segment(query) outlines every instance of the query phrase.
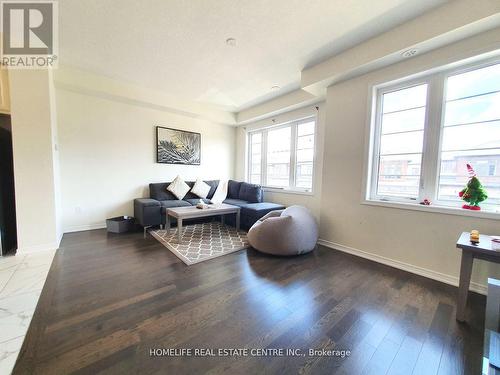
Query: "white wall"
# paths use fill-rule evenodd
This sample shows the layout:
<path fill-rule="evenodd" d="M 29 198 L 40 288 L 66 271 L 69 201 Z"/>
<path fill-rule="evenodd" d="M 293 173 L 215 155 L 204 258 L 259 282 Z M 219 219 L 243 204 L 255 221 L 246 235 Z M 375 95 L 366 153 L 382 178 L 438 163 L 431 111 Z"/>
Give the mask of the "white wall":
<path fill-rule="evenodd" d="M 279 203 L 288 206 L 295 204 L 302 205 L 310 209 L 319 221 L 320 216 L 323 162 L 323 148 L 325 128 L 325 107 L 324 103 L 319 103 L 288 112 L 239 127 L 237 133 L 236 179 L 244 181 L 246 178 L 246 165 L 247 148 L 246 133 L 251 130 L 267 127 L 273 124 L 272 120 L 275 120 L 274 124 L 279 124 L 313 115 L 317 117 L 316 151 L 314 171 L 313 194 L 301 194 L 288 192 L 270 191 L 265 191 L 264 196 L 265 200 L 270 202 Z M 315 110 L 317 106 L 320 110 Z"/>
<path fill-rule="evenodd" d="M 321 102 L 318 120 L 318 141 L 315 189 L 313 196 L 270 192 L 265 193 L 266 200 L 288 205 L 299 204 L 310 208 L 320 220 L 320 235 L 322 243 L 349 252 L 453 284 L 458 284 L 460 252 L 454 247 L 460 232 L 478 228 L 481 233 L 500 234 L 500 220 L 495 220 L 371 206 L 361 204 L 364 189 L 366 144 L 371 86 L 429 70 L 438 66 L 452 63 L 500 48 L 500 29 L 495 29 L 371 73 L 347 80 L 329 87 L 325 104 Z M 285 113 L 239 127 L 237 133 L 237 150 L 236 179 L 245 179 L 246 131 L 270 125 L 273 117 L 277 124 L 299 117 L 309 110 L 311 106 L 307 106 L 302 109 Z M 500 266 L 477 260 L 474 267 L 472 289 L 483 292 L 487 276 L 500 276 Z"/>
<path fill-rule="evenodd" d="M 328 89 L 326 105 L 326 131 L 325 136 L 320 237 L 331 245 L 340 246 L 345 250 L 405 268 L 455 284 L 458 279 L 460 263 L 460 252 L 454 247 L 460 232 L 476 229 L 485 234 L 500 234 L 500 220 L 495 220 L 363 205 L 361 201 L 363 189 L 365 153 L 365 140 L 368 125 L 367 114 L 372 86 L 381 83 L 424 71 L 434 66 L 449 63 L 488 49 L 499 48 L 498 30 L 474 37 L 435 51 L 374 72 L 333 85 Z M 473 281 L 485 285 L 487 275 L 500 276 L 500 265 L 477 261 L 474 266 Z"/>
<path fill-rule="evenodd" d="M 54 130 L 56 126 L 53 104 L 50 93 L 53 88 L 51 72 L 47 70 L 11 70 L 9 73 L 10 87 L 14 163 L 18 244 L 18 253 L 24 253 L 43 250 L 52 250 L 57 248 L 60 240 L 60 234 L 58 230 L 57 193 L 56 180 L 58 155 L 56 149 Z"/>
<path fill-rule="evenodd" d="M 62 219 L 62 202 L 61 187 L 60 164 L 59 144 L 58 133 L 56 97 L 56 92 L 53 79 L 52 71 L 50 71 L 49 92 L 51 116 L 51 127 L 53 150 L 54 157 L 53 158 L 53 169 L 55 205 L 56 227 L 56 235 L 58 239 L 58 245 L 61 240 L 64 233 Z"/>
<path fill-rule="evenodd" d="M 133 198 L 149 196 L 148 184 L 152 182 L 170 181 L 179 174 L 186 180 L 192 180 L 198 177 L 209 179 L 232 178 L 234 174 L 235 138 L 236 131 L 234 127 L 215 124 L 201 119 L 120 100 L 112 97 L 108 98 L 81 93 L 57 87 L 56 92 L 57 103 L 62 197 L 62 219 L 65 232 L 102 227 L 106 218 L 121 215 L 133 215 Z M 186 166 L 162 164 L 156 164 L 155 125 L 192 131 L 201 133 L 202 154 L 200 166 Z"/>

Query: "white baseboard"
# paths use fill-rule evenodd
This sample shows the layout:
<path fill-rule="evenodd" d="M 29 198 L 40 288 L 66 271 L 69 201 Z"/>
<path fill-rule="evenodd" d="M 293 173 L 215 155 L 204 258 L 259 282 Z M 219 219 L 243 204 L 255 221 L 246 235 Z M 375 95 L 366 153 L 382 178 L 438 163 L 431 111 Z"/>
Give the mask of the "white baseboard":
<path fill-rule="evenodd" d="M 21 254 L 23 255 L 37 253 L 45 251 L 53 251 L 59 249 L 63 235 L 62 233 L 57 236 L 56 242 L 50 243 L 28 246 L 24 247 L 20 247 L 16 250 L 16 254 Z"/>
<path fill-rule="evenodd" d="M 60 246 L 60 244 L 62 240 L 64 233 L 60 233 L 59 235 L 58 233 L 57 244 L 57 248 L 61 247 Z"/>
<path fill-rule="evenodd" d="M 318 244 L 347 253 L 367 259 L 412 273 L 432 279 L 454 286 L 458 286 L 459 282 L 459 278 L 456 276 L 449 275 L 403 262 L 378 255 L 343 245 L 332 242 L 327 240 L 319 239 Z M 487 294 L 487 286 L 479 283 L 471 282 L 469 290 L 485 295 Z"/>
<path fill-rule="evenodd" d="M 36 253 L 47 251 L 53 251 L 58 249 L 59 247 L 59 243 L 54 242 L 52 243 L 43 244 L 31 246 L 21 247 L 17 249 L 16 254 L 21 255 L 31 254 Z"/>
<path fill-rule="evenodd" d="M 107 228 L 105 223 L 97 223 L 95 224 L 89 224 L 81 225 L 69 226 L 64 229 L 64 233 L 68 233 L 84 231 L 91 230 Z"/>
<path fill-rule="evenodd" d="M 37 253 L 45 251 L 53 251 L 59 249 L 63 237 L 63 233 L 61 233 L 56 240 L 56 242 L 31 246 L 21 247 L 17 249 L 16 254 L 23 254 L 21 255 Z M 74 227 L 74 230 L 66 230 L 65 233 L 70 232 L 80 231 L 94 229 L 104 228 L 107 226 L 104 224 L 95 224 L 97 225 L 88 226 Z"/>

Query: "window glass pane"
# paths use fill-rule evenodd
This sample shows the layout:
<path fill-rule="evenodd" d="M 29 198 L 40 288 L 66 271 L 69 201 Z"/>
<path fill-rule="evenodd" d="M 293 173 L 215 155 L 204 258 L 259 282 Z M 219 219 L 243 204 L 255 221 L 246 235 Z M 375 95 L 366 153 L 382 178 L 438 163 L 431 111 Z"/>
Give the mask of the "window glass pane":
<path fill-rule="evenodd" d="M 446 103 L 445 126 L 470 123 L 475 122 L 482 122 L 500 119 L 500 92 L 498 93 L 490 94 L 452 101 Z"/>
<path fill-rule="evenodd" d="M 449 127 L 444 127 L 443 134 L 442 151 L 466 150 L 492 148 L 500 148 L 500 121 L 495 122 L 479 123 Z"/>
<path fill-rule="evenodd" d="M 497 91 L 500 91 L 500 64 L 494 65 L 461 74 L 455 75 L 448 78 L 447 83 L 447 100 L 453 100 L 485 93 Z"/>
<path fill-rule="evenodd" d="M 379 169 L 379 175 L 384 176 L 399 176 L 403 175 L 418 176 L 420 175 L 422 154 L 414 154 L 410 155 L 399 155 L 383 156 L 380 158 Z"/>
<path fill-rule="evenodd" d="M 426 110 L 427 92 L 427 84 L 422 84 L 382 95 L 382 103 L 383 114 L 381 118 L 380 141 L 380 153 L 378 157 L 378 172 L 376 184 L 376 195 L 406 198 L 416 198 L 419 194 L 419 190 Z"/>
<path fill-rule="evenodd" d="M 250 183 L 257 184 L 261 184 L 261 176 L 260 174 L 258 175 L 251 175 L 250 178 Z"/>
<path fill-rule="evenodd" d="M 262 133 L 254 133 L 254 135 L 253 133 L 251 137 L 252 139 L 252 143 L 255 144 L 259 143 L 260 145 L 262 138 Z"/>
<path fill-rule="evenodd" d="M 381 135 L 381 142 L 380 151 L 381 155 L 395 154 L 412 153 L 421 153 L 423 145 L 423 131 L 414 131 L 410 132 L 385 135 Z"/>
<path fill-rule="evenodd" d="M 283 187 L 289 187 L 291 140 L 291 127 L 282 128 L 273 130 L 269 130 L 267 136 L 267 180 L 266 184 L 270 186 Z"/>
<path fill-rule="evenodd" d="M 261 159 L 260 144 L 259 147 L 258 151 L 257 151 L 254 149 L 251 156 L 252 156 L 251 163 L 252 161 L 252 164 L 260 163 Z"/>
<path fill-rule="evenodd" d="M 377 195 L 383 195 L 405 197 L 417 197 L 419 190 L 419 184 L 422 154 L 414 155 L 401 155 L 381 156 L 379 164 L 379 172 L 377 188 Z"/>
<path fill-rule="evenodd" d="M 497 65 L 479 69 L 450 77 L 446 81 L 447 102 L 445 104 L 445 121 L 442 139 L 438 195 L 439 200 L 455 202 L 457 206 L 461 204 L 458 194 L 465 186 L 469 178 L 466 165 L 470 164 L 488 193 L 488 199 L 480 205 L 487 209 L 497 208 L 500 202 L 500 92 L 494 93 L 490 92 L 500 89 L 500 65 Z M 457 124 L 467 124 L 465 125 L 451 126 Z"/>
<path fill-rule="evenodd" d="M 469 178 L 466 165 L 468 162 L 473 168 L 477 176 L 486 190 L 489 198 L 482 205 L 492 206 L 500 204 L 500 148 L 497 149 L 484 151 L 479 150 L 458 152 L 443 152 L 441 156 L 441 161 L 438 196 L 439 200 L 447 200 L 459 202 L 458 194 L 465 186 Z"/>
<path fill-rule="evenodd" d="M 314 139 L 315 122 L 309 122 L 307 123 L 299 124 L 297 130 L 298 137 L 297 139 L 296 162 L 296 166 L 295 183 L 297 188 L 312 189 L 313 168 L 314 152 Z"/>
<path fill-rule="evenodd" d="M 312 149 L 305 149 L 303 150 L 297 150 L 297 162 L 312 162 L 314 157 L 314 150 Z"/>
<path fill-rule="evenodd" d="M 298 136 L 300 136 L 314 134 L 315 126 L 315 122 L 313 121 L 305 123 L 303 123 L 298 125 L 298 131 L 297 129 Z"/>
<path fill-rule="evenodd" d="M 418 130 L 423 130 L 425 122 L 425 107 L 421 108 L 413 109 L 403 111 L 384 114 L 382 120 L 382 134 L 394 133 L 396 132 Z"/>
<path fill-rule="evenodd" d="M 383 97 L 383 113 L 398 111 L 413 108 L 426 106 L 427 92 L 427 84 L 423 84 L 421 85 L 415 86 L 407 88 L 384 94 Z"/>
<path fill-rule="evenodd" d="M 252 133 L 250 136 L 250 151 L 251 153 L 249 162 L 250 170 L 250 182 L 252 183 L 261 184 L 261 171 L 262 149 L 262 133 Z"/>
<path fill-rule="evenodd" d="M 313 166 L 313 162 L 298 162 L 297 165 L 296 182 L 296 186 L 300 188 L 311 189 L 312 187 Z"/>
<path fill-rule="evenodd" d="M 385 196 L 406 197 L 415 198 L 418 196 L 419 186 L 419 176 L 407 176 L 389 177 L 381 176 L 378 181 L 377 192 L 378 195 Z"/>
<path fill-rule="evenodd" d="M 299 136 L 297 142 L 297 148 L 298 150 L 302 149 L 306 149 L 308 148 L 312 149 L 314 146 L 314 135 L 307 135 L 305 136 Z"/>
<path fill-rule="evenodd" d="M 255 164 L 255 160 L 252 160 L 251 168 L 252 174 L 260 174 L 261 172 L 261 166 L 260 162 L 256 163 Z"/>

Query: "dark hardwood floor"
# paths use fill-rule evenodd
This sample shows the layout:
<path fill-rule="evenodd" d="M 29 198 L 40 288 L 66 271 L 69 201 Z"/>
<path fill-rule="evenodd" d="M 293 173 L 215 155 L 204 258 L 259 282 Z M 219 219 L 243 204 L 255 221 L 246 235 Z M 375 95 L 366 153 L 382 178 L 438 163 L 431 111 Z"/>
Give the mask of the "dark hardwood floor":
<path fill-rule="evenodd" d="M 455 304 L 456 288 L 323 247 L 308 255 L 290 258 L 279 258 L 262 255 L 253 250 L 239 252 L 188 267 L 153 238 L 143 239 L 141 233 L 119 235 L 107 234 L 104 230 L 66 234 L 55 258 L 13 374 L 135 374 L 278 374 L 439 374 L 478 374 L 481 368 L 485 297 L 472 293 L 469 299 L 467 325 L 455 322 Z M 150 356 L 150 350 L 154 349 L 213 348 L 301 349 L 305 356 L 225 357 L 184 357 Z M 351 350 L 351 356 L 341 357 L 308 355 L 309 348 Z"/>

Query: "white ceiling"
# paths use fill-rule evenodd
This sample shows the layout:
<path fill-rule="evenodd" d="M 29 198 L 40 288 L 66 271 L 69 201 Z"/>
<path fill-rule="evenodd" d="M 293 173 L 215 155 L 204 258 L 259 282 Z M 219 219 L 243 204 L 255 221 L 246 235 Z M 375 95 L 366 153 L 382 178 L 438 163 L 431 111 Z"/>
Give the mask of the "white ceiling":
<path fill-rule="evenodd" d="M 194 0 L 65 0 L 59 2 L 60 24 L 60 65 L 81 69 L 168 93 L 183 99 L 218 105 L 232 111 L 238 111 L 300 87 L 300 73 L 302 69 L 374 36 L 446 2 L 446 0 Z M 228 47 L 224 41 L 231 36 L 237 40 L 237 47 Z M 280 85 L 282 90 L 270 91 L 272 85 Z"/>

